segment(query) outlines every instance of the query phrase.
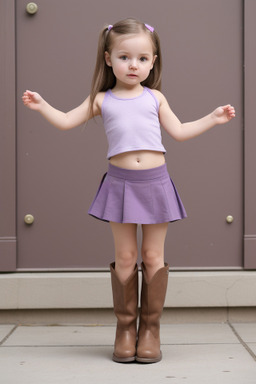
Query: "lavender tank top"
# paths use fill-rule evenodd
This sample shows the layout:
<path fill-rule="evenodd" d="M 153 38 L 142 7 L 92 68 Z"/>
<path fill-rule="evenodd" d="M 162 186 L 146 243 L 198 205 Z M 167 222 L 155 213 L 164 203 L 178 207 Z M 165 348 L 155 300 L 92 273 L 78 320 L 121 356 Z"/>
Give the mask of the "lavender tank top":
<path fill-rule="evenodd" d="M 124 99 L 116 97 L 111 90 L 108 90 L 105 95 L 102 106 L 102 114 L 104 126 L 109 146 L 107 156 L 108 159 L 118 154 L 131 151 L 142 150 L 146 150 L 159 151 L 165 153 L 166 151 L 162 144 L 162 139 L 159 119 L 158 115 L 159 103 L 152 91 L 148 88 L 144 87 L 142 94 L 137 97 L 129 99 Z"/>

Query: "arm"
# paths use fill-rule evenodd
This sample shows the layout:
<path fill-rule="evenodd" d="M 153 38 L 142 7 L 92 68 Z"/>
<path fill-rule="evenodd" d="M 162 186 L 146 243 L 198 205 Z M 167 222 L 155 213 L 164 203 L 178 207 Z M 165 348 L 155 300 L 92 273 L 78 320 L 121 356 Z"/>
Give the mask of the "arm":
<path fill-rule="evenodd" d="M 89 104 L 90 98 L 88 97 L 81 105 L 74 109 L 66 113 L 60 111 L 56 109 L 49 104 L 36 92 L 25 91 L 22 98 L 24 105 L 33 110 L 40 112 L 43 117 L 49 122 L 57 128 L 61 130 L 67 130 L 73 128 L 82 124 L 92 118 L 92 114 L 90 112 Z M 94 114 L 95 116 L 100 114 L 100 108 L 97 102 L 97 98 L 95 99 Z"/>
<path fill-rule="evenodd" d="M 172 111 L 170 108 L 166 99 L 160 92 L 156 92 L 160 103 L 159 112 L 159 116 L 160 122 L 162 126 L 167 132 L 170 135 L 177 141 L 184 141 L 195 137 L 205 132 L 216 125 L 226 123 L 232 119 L 235 115 L 235 110 L 232 106 L 228 105 L 220 107 L 216 109 L 211 113 L 198 120 L 182 124 Z"/>

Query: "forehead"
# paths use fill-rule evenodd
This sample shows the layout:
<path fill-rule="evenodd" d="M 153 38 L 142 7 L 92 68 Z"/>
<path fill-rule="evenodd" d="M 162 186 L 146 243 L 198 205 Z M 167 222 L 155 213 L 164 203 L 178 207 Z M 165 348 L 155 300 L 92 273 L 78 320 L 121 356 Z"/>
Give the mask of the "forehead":
<path fill-rule="evenodd" d="M 116 36 L 113 41 L 112 50 L 121 51 L 129 51 L 144 52 L 153 53 L 153 44 L 151 39 L 147 33 L 143 33 L 138 34 L 122 35 Z"/>

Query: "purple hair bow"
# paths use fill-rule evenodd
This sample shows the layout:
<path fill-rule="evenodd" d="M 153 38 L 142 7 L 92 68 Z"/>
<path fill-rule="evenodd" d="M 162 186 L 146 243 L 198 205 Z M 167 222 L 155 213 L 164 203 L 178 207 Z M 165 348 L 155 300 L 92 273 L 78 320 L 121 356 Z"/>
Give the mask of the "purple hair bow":
<path fill-rule="evenodd" d="M 145 26 L 149 31 L 153 33 L 154 31 L 154 27 L 153 27 L 148 24 L 144 24 Z"/>

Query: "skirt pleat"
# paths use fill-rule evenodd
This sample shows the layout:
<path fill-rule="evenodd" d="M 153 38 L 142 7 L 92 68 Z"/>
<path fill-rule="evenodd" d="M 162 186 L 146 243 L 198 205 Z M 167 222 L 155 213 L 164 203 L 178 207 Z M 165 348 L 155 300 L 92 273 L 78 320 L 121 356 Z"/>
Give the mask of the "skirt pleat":
<path fill-rule="evenodd" d="M 116 167 L 109 163 L 108 172 L 104 175 L 92 204 L 88 212 L 89 214 L 98 219 L 109 222 L 147 224 L 153 224 L 176 221 L 187 217 L 185 209 L 174 184 L 169 175 L 165 164 L 159 167 L 145 170 L 128 170 Z"/>

